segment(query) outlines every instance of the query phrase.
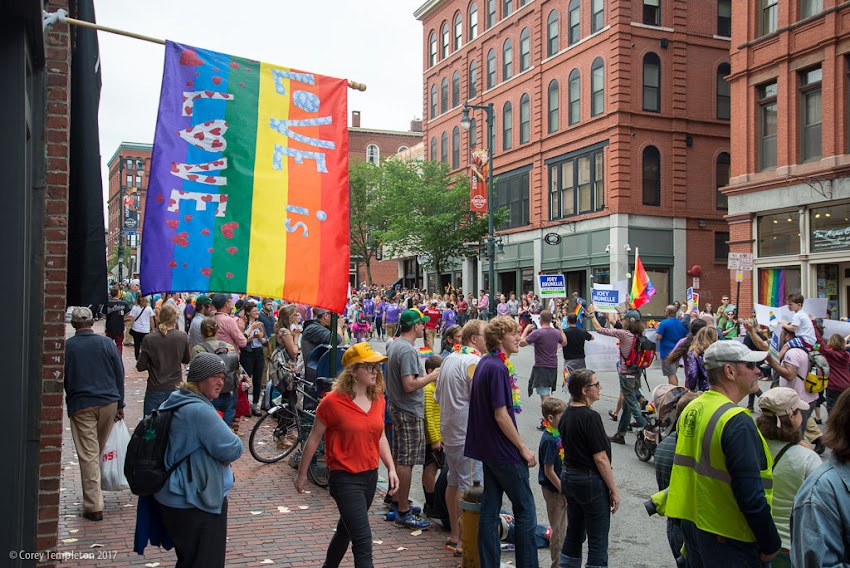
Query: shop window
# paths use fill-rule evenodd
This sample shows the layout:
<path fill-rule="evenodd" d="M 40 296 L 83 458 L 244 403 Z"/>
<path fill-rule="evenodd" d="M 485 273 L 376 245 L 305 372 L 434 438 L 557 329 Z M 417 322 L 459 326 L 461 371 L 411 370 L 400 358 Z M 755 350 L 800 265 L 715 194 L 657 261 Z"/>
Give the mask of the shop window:
<path fill-rule="evenodd" d="M 839 279 L 839 266 L 836 264 L 823 264 L 817 266 L 816 270 L 817 284 L 817 298 L 822 298 L 827 299 L 827 312 L 829 319 L 839 319 L 839 291 L 841 283 Z"/>
<path fill-rule="evenodd" d="M 761 216 L 757 219 L 758 257 L 765 257 L 800 254 L 799 212 L 795 210 L 787 212 Z"/>
<path fill-rule="evenodd" d="M 730 238 L 730 232 L 714 232 L 714 260 L 720 262 L 720 261 L 725 262 L 728 260 L 729 250 L 729 246 L 728 242 Z"/>
<path fill-rule="evenodd" d="M 645 270 L 655 289 L 656 293 L 650 301 L 640 307 L 640 311 L 643 317 L 647 319 L 658 318 L 663 318 L 666 306 L 672 301 L 670 286 L 670 272 L 669 268 L 645 266 Z"/>
<path fill-rule="evenodd" d="M 529 225 L 529 173 L 530 167 L 514 173 L 509 172 L 498 176 L 495 182 L 494 209 L 503 207 L 507 209 L 509 216 L 507 221 L 496 229 L 503 230 Z"/>
<path fill-rule="evenodd" d="M 810 253 L 818 253 L 836 251 L 850 251 L 850 204 L 845 204 L 813 209 L 810 212 Z"/>

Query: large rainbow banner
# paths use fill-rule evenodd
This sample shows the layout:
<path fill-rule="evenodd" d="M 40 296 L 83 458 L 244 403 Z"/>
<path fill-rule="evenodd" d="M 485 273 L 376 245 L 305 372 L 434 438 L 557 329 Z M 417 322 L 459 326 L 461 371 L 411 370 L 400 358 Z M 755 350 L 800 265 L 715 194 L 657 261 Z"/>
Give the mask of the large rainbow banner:
<path fill-rule="evenodd" d="M 339 312 L 344 309 L 349 270 L 348 144 L 347 133 L 347 81 L 170 42 L 167 46 L 142 236 L 140 282 L 143 294 L 174 291 L 231 292 L 285 299 Z"/>

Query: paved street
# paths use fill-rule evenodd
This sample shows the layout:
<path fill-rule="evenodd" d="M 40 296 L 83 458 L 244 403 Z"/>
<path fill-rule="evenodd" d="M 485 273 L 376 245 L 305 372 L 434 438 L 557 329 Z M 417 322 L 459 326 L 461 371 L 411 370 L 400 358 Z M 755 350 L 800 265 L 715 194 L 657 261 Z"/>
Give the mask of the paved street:
<path fill-rule="evenodd" d="M 291 485 L 295 471 L 286 464 L 263 465 L 252 459 L 246 446 L 243 457 L 234 464 L 236 482 L 230 495 L 228 565 L 261 566 L 319 566 L 337 518 L 335 506 L 326 491 L 313 486 L 309 495 L 297 495 Z M 105 521 L 96 524 L 82 519 L 82 496 L 71 434 L 66 419 L 63 453 L 63 471 L 59 535 L 61 552 L 101 553 L 107 566 L 167 566 L 176 562 L 174 552 L 149 547 L 144 557 L 132 553 L 136 498 L 128 492 L 105 493 Z M 638 461 L 633 449 L 634 435 L 628 434 L 626 446 L 613 446 L 613 465 L 622 503 L 619 512 L 613 516 L 610 537 L 610 565 L 640 568 L 673 566 L 672 557 L 667 554 L 664 519 L 646 516 L 642 503 L 656 489 L 653 464 Z M 383 541 L 375 546 L 376 566 L 455 566 L 460 564 L 441 548 L 444 536 L 436 527 L 415 537 L 383 521 L 384 509 L 378 495 L 371 517 L 373 539 Z M 536 428 L 540 419 L 539 396 L 525 397 L 527 381 L 533 362 L 533 349 L 527 346 L 514 356 L 523 392 L 524 410 L 518 420 L 521 433 L 528 446 L 536 449 L 540 435 Z M 144 374 L 135 372 L 132 349 L 125 349 L 127 422 L 132 429 L 140 418 L 145 382 Z M 608 434 L 615 432 L 615 425 L 606 415 L 616 402 L 618 389 L 616 373 L 609 371 L 598 374 L 602 385 L 602 398 L 593 408 L 602 415 Z M 546 525 L 545 505 L 537 481 L 537 468 L 531 471 L 539 524 Z M 411 497 L 421 503 L 423 496 L 420 483 L 421 468 L 416 469 Z M 243 419 L 240 430 L 246 443 L 254 419 Z M 660 370 L 652 368 L 649 374 L 651 388 L 661 383 Z M 92 559 L 64 561 L 69 566 L 92 566 Z M 540 566 L 548 566 L 548 550 L 540 549 Z M 384 342 L 372 342 L 376 350 L 384 352 Z M 292 512 L 279 514 L 277 506 L 288 506 Z M 504 553 L 503 561 L 513 561 L 513 554 Z M 350 555 L 344 566 L 353 565 Z"/>

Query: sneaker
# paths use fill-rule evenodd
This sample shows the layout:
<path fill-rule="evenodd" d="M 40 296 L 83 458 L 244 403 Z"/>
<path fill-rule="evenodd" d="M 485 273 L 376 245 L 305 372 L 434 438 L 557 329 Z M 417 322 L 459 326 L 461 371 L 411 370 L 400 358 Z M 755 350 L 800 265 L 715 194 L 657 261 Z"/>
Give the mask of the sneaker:
<path fill-rule="evenodd" d="M 397 514 L 393 522 L 396 527 L 405 529 L 424 530 L 430 526 L 430 522 L 414 514 L 412 510 L 403 516 Z"/>
<path fill-rule="evenodd" d="M 625 445 L 626 441 L 624 435 L 620 433 L 617 433 L 607 438 L 613 443 L 615 443 Z"/>
<path fill-rule="evenodd" d="M 420 506 L 413 506 L 409 499 L 409 511 L 414 515 L 420 515 L 422 511 Z M 398 503 L 393 501 L 390 507 L 390 511 L 398 512 Z"/>

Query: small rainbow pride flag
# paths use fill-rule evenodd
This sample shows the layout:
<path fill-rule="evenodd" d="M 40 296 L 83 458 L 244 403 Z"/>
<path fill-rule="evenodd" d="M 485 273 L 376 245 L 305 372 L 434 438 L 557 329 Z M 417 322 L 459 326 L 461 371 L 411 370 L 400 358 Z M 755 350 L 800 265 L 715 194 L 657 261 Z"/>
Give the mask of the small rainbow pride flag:
<path fill-rule="evenodd" d="M 421 347 L 419 350 L 420 358 L 426 359 L 427 358 L 433 355 L 433 350 L 429 347 Z"/>
<path fill-rule="evenodd" d="M 142 238 L 141 287 L 144 294 L 186 291 L 219 291 L 280 298 L 341 312 L 345 305 L 349 266 L 349 241 L 347 81 L 167 41 L 163 75 Z"/>
<path fill-rule="evenodd" d="M 577 320 L 579 324 L 582 324 L 584 317 L 585 310 L 581 304 L 577 303 L 573 313 L 577 316 Z"/>
<path fill-rule="evenodd" d="M 772 327 L 777 323 L 778 323 L 778 319 L 775 313 L 771 310 L 770 312 L 769 310 L 769 326 Z"/>
<path fill-rule="evenodd" d="M 566 366 L 565 365 L 563 373 L 563 377 L 562 392 L 567 392 L 570 378 L 571 375 L 568 367 Z"/>

